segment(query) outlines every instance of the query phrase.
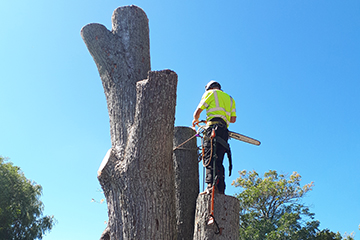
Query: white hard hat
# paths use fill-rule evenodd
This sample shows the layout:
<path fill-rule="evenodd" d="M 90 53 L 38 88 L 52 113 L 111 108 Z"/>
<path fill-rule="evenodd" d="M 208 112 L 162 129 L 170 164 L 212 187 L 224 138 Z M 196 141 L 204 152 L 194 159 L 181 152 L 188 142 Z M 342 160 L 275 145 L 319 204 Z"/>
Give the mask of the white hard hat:
<path fill-rule="evenodd" d="M 214 87 L 216 87 L 220 89 L 221 89 L 221 87 L 220 83 L 217 82 L 213 80 L 211 80 L 205 87 L 205 89 L 206 91 Z"/>

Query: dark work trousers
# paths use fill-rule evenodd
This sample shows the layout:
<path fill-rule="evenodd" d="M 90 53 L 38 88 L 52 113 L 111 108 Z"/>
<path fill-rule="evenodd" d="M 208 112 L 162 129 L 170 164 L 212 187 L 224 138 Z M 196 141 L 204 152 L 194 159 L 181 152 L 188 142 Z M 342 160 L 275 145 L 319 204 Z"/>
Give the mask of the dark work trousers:
<path fill-rule="evenodd" d="M 216 136 L 222 138 L 228 143 L 228 130 L 225 121 L 220 118 L 215 118 L 210 121 L 217 122 L 222 122 L 218 124 L 210 125 L 206 130 L 204 136 L 203 144 L 204 152 L 204 161 L 206 168 L 206 175 L 205 182 L 209 184 L 213 184 L 213 177 L 214 170 L 213 172 L 214 163 L 213 165 L 214 155 L 214 151 L 211 158 L 211 139 L 210 137 L 213 129 L 215 129 Z M 216 151 L 217 159 L 215 163 L 216 185 L 217 189 L 220 193 L 224 194 L 225 190 L 225 183 L 224 179 L 225 175 L 223 163 L 224 156 L 226 152 L 226 148 L 219 143 L 216 143 Z M 210 163 L 209 161 L 210 158 Z"/>

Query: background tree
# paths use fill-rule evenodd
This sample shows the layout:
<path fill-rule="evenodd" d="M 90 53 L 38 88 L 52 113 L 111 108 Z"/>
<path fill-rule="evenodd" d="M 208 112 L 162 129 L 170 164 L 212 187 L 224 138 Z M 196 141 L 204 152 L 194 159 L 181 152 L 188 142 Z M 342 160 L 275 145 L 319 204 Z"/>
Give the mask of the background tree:
<path fill-rule="evenodd" d="M 53 216 L 42 216 L 44 206 L 40 199 L 42 192 L 42 187 L 38 184 L 27 179 L 21 171 L 19 167 L 15 166 L 10 162 L 5 162 L 4 158 L 0 156 L 0 235 L 0 239 L 15 240 L 22 240 L 41 239 L 44 233 L 51 230 L 55 221 Z"/>
<path fill-rule="evenodd" d="M 235 196 L 240 200 L 240 239 L 253 240 L 277 240 L 281 239 L 302 240 L 310 239 L 325 240 L 338 240 L 342 239 L 341 234 L 332 232 L 327 229 L 320 231 L 319 228 L 320 222 L 314 219 L 314 213 L 310 212 L 308 207 L 301 202 L 302 197 L 313 188 L 313 182 L 306 184 L 302 187 L 300 186 L 301 176 L 295 171 L 288 179 L 283 175 L 271 170 L 265 173 L 262 179 L 256 171 L 243 171 L 239 172 L 240 176 L 232 184 L 243 189 L 243 191 Z M 351 236 L 345 236 L 349 240 L 354 238 Z"/>

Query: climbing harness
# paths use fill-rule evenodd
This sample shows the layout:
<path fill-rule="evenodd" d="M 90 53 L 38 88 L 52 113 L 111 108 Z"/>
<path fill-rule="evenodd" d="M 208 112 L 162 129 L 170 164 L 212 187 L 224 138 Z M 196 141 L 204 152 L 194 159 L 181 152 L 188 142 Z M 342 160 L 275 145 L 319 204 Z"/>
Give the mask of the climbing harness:
<path fill-rule="evenodd" d="M 216 146 L 216 143 L 218 143 L 224 147 L 229 161 L 229 176 L 231 176 L 232 170 L 232 159 L 230 146 L 222 137 L 214 135 L 216 134 L 214 133 L 212 133 L 213 137 L 210 138 L 211 143 L 211 147 L 210 158 L 208 163 L 205 163 L 204 156 L 204 149 L 203 142 L 202 140 L 202 145 L 203 155 L 202 153 L 203 159 L 203 166 L 206 167 L 209 165 L 214 154 L 213 155 L 214 151 L 216 154 L 216 150 L 212 149 L 215 148 L 212 146 Z M 208 122 L 207 123 L 207 127 L 209 127 L 215 125 L 217 125 L 212 129 L 216 131 L 217 130 L 217 126 L 220 125 L 220 127 L 223 123 L 219 121 L 210 121 Z M 206 137 L 205 135 L 204 138 Z"/>

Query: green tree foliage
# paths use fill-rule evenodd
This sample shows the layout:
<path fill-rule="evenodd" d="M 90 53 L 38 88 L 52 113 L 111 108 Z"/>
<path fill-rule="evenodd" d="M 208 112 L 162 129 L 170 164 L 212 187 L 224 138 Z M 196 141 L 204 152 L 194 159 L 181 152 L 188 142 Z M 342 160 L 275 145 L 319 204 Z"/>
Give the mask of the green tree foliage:
<path fill-rule="evenodd" d="M 42 192 L 42 187 L 34 182 L 27 179 L 21 171 L 19 167 L 15 166 L 10 162 L 5 162 L 4 158 L 0 156 L 0 235 L 0 239 L 13 240 L 24 240 L 41 239 L 44 233 L 51 230 L 55 221 L 53 216 L 42 216 L 44 206 L 40 199 Z"/>
<path fill-rule="evenodd" d="M 343 239 L 339 233 L 334 233 L 326 229 L 321 231 L 318 228 L 320 224 L 318 220 L 314 220 L 314 214 L 310 212 L 308 207 L 301 203 L 302 197 L 308 192 L 312 190 L 313 182 L 300 187 L 301 176 L 295 171 L 288 179 L 283 175 L 279 174 L 275 171 L 271 170 L 265 173 L 262 179 L 256 171 L 244 171 L 239 172 L 240 176 L 232 184 L 237 187 L 241 187 L 242 191 L 235 196 L 240 200 L 240 239 L 245 240 L 339 240 Z M 354 239 L 352 237 L 346 236 L 348 240 Z"/>

